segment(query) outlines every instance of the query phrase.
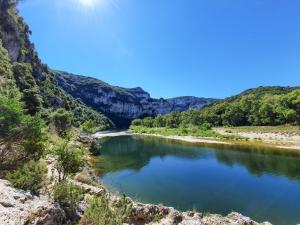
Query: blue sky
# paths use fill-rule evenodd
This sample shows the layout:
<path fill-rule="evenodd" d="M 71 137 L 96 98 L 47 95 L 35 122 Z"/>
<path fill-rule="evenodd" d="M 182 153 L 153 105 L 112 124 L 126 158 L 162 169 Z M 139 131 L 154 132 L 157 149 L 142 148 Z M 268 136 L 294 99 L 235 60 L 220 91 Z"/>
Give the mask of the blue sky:
<path fill-rule="evenodd" d="M 18 6 L 21 13 L 33 32 L 32 39 L 43 62 L 53 68 L 75 73 L 92 76 L 114 85 L 129 87 L 140 86 L 147 91 L 154 97 L 171 97 L 187 95 L 222 98 L 236 94 L 246 89 L 263 85 L 271 85 L 296 86 L 300 84 L 300 1 L 295 0 L 164 0 L 26 0 Z"/>

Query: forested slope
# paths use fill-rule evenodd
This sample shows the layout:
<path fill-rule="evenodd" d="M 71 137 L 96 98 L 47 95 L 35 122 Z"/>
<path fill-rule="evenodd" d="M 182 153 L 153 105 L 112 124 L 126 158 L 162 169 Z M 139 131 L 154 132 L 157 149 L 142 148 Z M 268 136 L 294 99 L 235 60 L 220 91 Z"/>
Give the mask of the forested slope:
<path fill-rule="evenodd" d="M 199 126 L 204 124 L 208 126 L 229 126 L 264 125 L 281 125 L 283 124 L 300 125 L 300 88 L 296 87 L 275 87 L 260 87 L 248 90 L 244 92 L 198 110 L 191 110 L 180 113 L 171 113 L 165 116 L 158 116 L 154 118 L 146 118 L 143 120 L 137 120 L 133 121 L 133 125 L 149 127 L 166 127 L 175 128 L 181 126 Z"/>
<path fill-rule="evenodd" d="M 90 119 L 95 120 L 98 124 L 104 128 L 112 126 L 112 124 L 108 118 L 99 112 L 96 111 L 87 106 L 67 93 L 60 87 L 58 86 L 53 74 L 46 65 L 41 62 L 35 49 L 33 44 L 29 41 L 29 36 L 31 32 L 28 26 L 19 15 L 16 8 L 17 1 L 12 0 L 8 1 L 0 1 L 0 26 L 1 52 L 1 60 L 3 64 L 4 51 L 6 50 L 10 59 L 6 62 L 11 69 L 8 76 L 8 70 L 3 67 L 0 75 L 1 77 L 1 89 L 5 89 L 7 78 L 3 78 L 6 76 L 14 80 L 21 94 L 20 99 L 24 104 L 25 109 L 28 114 L 33 115 L 40 113 L 43 119 L 48 122 L 53 112 L 62 108 L 72 113 L 74 117 L 73 124 L 78 127 L 83 121 Z"/>

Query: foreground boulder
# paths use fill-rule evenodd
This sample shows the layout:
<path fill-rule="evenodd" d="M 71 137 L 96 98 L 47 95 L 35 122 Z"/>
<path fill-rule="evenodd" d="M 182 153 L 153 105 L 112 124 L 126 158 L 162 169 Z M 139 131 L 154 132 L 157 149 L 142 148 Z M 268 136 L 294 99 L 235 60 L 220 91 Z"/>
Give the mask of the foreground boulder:
<path fill-rule="evenodd" d="M 0 180 L 0 224 L 11 225 L 31 224 L 34 225 L 61 225 L 66 224 L 66 217 L 64 211 L 60 207 L 60 206 L 49 201 L 48 197 L 43 195 L 35 196 L 26 191 L 20 190 L 13 188 L 9 182 L 5 180 Z"/>

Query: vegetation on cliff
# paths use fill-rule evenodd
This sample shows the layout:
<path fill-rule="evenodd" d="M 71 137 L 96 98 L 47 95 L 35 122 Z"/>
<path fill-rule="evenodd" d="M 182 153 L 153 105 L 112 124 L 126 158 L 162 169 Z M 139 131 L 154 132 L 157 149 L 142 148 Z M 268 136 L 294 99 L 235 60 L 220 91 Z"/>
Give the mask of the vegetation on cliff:
<path fill-rule="evenodd" d="M 34 46 L 29 39 L 31 32 L 28 26 L 19 15 L 15 6 L 17 1 L 1 2 L 0 25 L 1 53 L 1 76 L 0 80 L 1 86 L 0 92 L 7 91 L 14 93 L 9 86 L 14 82 L 21 94 L 19 99 L 23 102 L 26 113 L 32 115 L 39 113 L 45 122 L 49 124 L 52 113 L 61 108 L 72 113 L 72 125 L 78 127 L 86 120 L 92 119 L 96 121 L 97 125 L 103 129 L 107 128 L 113 125 L 109 119 L 103 114 L 92 109 L 77 99 L 74 98 L 68 94 L 59 86 L 54 78 L 53 72 L 44 64 L 40 60 Z M 14 78 L 15 81 L 10 81 Z"/>
<path fill-rule="evenodd" d="M 137 130 L 137 127 L 156 128 L 180 128 L 184 129 L 192 127 L 203 127 L 208 128 L 214 126 L 227 126 L 280 125 L 287 124 L 296 125 L 300 124 L 300 88 L 270 87 L 260 87 L 255 89 L 251 89 L 240 94 L 221 101 L 209 106 L 207 106 L 200 110 L 191 110 L 184 112 L 173 112 L 164 116 L 159 115 L 153 118 L 149 117 L 142 119 L 137 119 L 132 122 L 132 129 Z"/>

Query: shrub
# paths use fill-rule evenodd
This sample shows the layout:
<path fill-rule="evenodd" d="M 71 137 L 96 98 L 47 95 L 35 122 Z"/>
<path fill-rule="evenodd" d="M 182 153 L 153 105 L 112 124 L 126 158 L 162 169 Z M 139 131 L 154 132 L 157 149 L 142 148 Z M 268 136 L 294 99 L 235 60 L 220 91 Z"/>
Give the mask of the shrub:
<path fill-rule="evenodd" d="M 81 126 L 81 130 L 89 134 L 92 134 L 97 132 L 97 125 L 96 121 L 92 120 L 88 120 L 84 122 Z"/>
<path fill-rule="evenodd" d="M 211 130 L 212 128 L 212 124 L 208 123 L 205 123 L 201 124 L 200 128 L 204 130 Z"/>
<path fill-rule="evenodd" d="M 79 171 L 80 168 L 83 164 L 83 156 L 82 152 L 78 149 L 73 148 L 68 146 L 68 143 L 64 143 L 55 149 L 55 153 L 58 157 L 56 165 L 56 168 L 58 172 L 59 176 L 59 181 L 64 180 L 65 180 L 68 175 L 73 174 Z"/>
<path fill-rule="evenodd" d="M 142 120 L 140 119 L 137 119 L 133 120 L 131 124 L 134 126 L 141 126 L 142 124 Z"/>
<path fill-rule="evenodd" d="M 73 119 L 73 114 L 70 112 L 69 112 L 62 108 L 60 108 L 53 113 L 52 118 L 53 123 L 55 126 L 57 132 L 61 135 L 63 135 L 71 128 Z"/>
<path fill-rule="evenodd" d="M 46 181 L 47 168 L 45 163 L 40 161 L 36 162 L 37 161 L 32 161 L 28 163 L 27 163 L 20 168 L 14 171 L 10 172 L 6 175 L 6 179 L 10 181 L 14 187 L 26 190 L 29 190 L 34 193 L 37 193 L 39 189 L 44 185 L 42 184 Z"/>
<path fill-rule="evenodd" d="M 64 209 L 71 213 L 75 211 L 78 204 L 83 197 L 84 192 L 82 188 L 76 185 L 63 181 L 64 182 L 59 182 L 54 185 L 53 190 L 53 197 L 54 201 L 59 203 Z"/>
<path fill-rule="evenodd" d="M 118 200 L 115 205 L 110 206 L 108 201 L 106 198 L 102 197 L 93 197 L 89 199 L 89 207 L 85 212 L 83 219 L 81 220 L 81 224 L 84 225 L 91 225 L 89 224 L 98 225 L 112 225 L 110 224 L 119 225 L 123 223 L 131 214 L 132 210 L 132 205 L 124 196 Z"/>
<path fill-rule="evenodd" d="M 13 66 L 13 71 L 16 82 L 17 85 L 22 92 L 23 93 L 22 100 L 25 104 L 25 108 L 28 113 L 32 115 L 33 115 L 40 111 L 42 106 L 42 99 L 39 92 L 39 89 L 33 76 L 33 70 L 31 64 L 27 63 L 14 63 Z"/>
<path fill-rule="evenodd" d="M 15 166 L 19 164 L 32 159 L 37 160 L 43 155 L 45 148 L 45 134 L 42 129 L 44 124 L 39 116 L 32 117 L 24 114 L 23 110 L 22 105 L 18 99 L 14 98 L 0 97 L 0 146 L 1 144 L 0 153 L 0 165 L 1 169 L 8 169 L 15 168 Z"/>

